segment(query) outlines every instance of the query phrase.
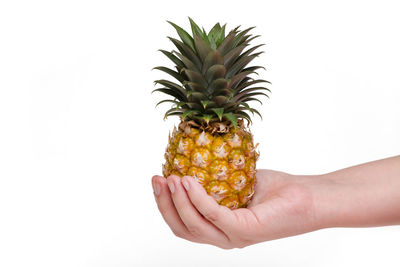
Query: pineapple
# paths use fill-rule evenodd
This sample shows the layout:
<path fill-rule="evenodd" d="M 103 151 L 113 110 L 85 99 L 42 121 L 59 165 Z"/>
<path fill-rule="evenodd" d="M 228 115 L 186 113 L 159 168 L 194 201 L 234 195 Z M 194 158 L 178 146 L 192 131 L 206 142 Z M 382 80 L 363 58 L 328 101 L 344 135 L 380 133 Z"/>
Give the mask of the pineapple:
<path fill-rule="evenodd" d="M 165 154 L 165 163 L 163 167 L 163 175 L 167 177 L 173 174 L 181 177 L 187 175 L 194 177 L 217 202 L 232 209 L 246 207 L 252 198 L 256 181 L 256 163 L 258 155 L 253 141 L 253 137 L 248 128 L 251 121 L 249 113 L 261 115 L 258 111 L 250 106 L 247 102 L 256 101 L 261 102 L 256 96 L 269 96 L 262 91 L 271 91 L 265 87 L 260 86 L 259 83 L 270 83 L 261 79 L 254 79 L 249 76 L 262 66 L 247 66 L 252 60 L 263 52 L 253 52 L 262 45 L 254 46 L 247 48 L 252 40 L 258 37 L 248 34 L 253 27 L 241 31 L 238 26 L 225 35 L 225 25 L 216 24 L 208 33 L 189 18 L 191 26 L 192 35 L 174 23 L 169 22 L 176 30 L 181 40 L 169 37 L 170 41 L 174 44 L 178 51 L 169 52 L 165 50 L 159 50 L 175 64 L 176 70 L 165 67 L 154 67 L 172 76 L 177 81 L 161 80 L 156 80 L 155 84 L 163 86 L 152 91 L 161 92 L 174 98 L 160 101 L 157 105 L 163 103 L 172 103 L 172 107 L 165 114 L 165 118 L 175 115 L 180 117 L 181 122 L 169 137 L 169 141 Z"/>

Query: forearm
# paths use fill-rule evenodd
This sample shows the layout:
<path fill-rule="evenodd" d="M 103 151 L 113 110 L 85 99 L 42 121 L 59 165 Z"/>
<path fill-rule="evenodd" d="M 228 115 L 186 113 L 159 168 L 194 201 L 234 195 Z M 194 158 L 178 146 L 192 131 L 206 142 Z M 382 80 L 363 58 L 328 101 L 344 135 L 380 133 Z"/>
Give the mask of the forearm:
<path fill-rule="evenodd" d="M 321 228 L 332 227 L 360 227 L 390 225 L 400 224 L 400 156 L 399 156 L 362 164 L 319 176 L 321 182 L 312 184 L 314 194 L 313 200 L 317 225 Z"/>

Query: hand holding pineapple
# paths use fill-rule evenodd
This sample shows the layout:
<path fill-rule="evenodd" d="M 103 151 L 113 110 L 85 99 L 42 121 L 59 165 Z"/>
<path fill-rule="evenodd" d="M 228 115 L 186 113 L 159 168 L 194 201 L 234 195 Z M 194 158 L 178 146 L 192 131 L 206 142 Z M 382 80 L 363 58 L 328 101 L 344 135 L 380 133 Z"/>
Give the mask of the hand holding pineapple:
<path fill-rule="evenodd" d="M 165 154 L 165 163 L 163 167 L 163 173 L 165 177 L 173 174 L 181 177 L 187 175 L 194 177 L 219 204 L 234 209 L 247 206 L 253 195 L 256 182 L 256 161 L 258 157 L 252 135 L 249 130 L 244 124 L 244 120 L 251 124 L 251 118 L 248 112 L 262 115 L 247 103 L 254 101 L 261 102 L 256 96 L 268 96 L 262 92 L 270 89 L 258 85 L 269 81 L 249 77 L 262 66 L 246 66 L 254 59 L 263 52 L 253 52 L 262 45 L 258 45 L 248 48 L 250 42 L 259 36 L 253 36 L 249 33 L 252 28 L 240 31 L 238 26 L 225 35 L 225 27 L 217 23 L 208 33 L 189 18 L 192 30 L 192 35 L 174 23 L 169 22 L 176 30 L 181 40 L 168 37 L 179 51 L 171 51 L 159 50 L 175 64 L 176 70 L 161 66 L 154 68 L 166 73 L 177 81 L 155 80 L 155 84 L 164 86 L 153 91 L 160 92 L 174 98 L 161 100 L 157 105 L 163 103 L 173 103 L 172 108 L 167 111 L 164 117 L 175 115 L 180 117 L 181 122 L 169 137 L 169 141 Z"/>
<path fill-rule="evenodd" d="M 400 156 L 397 156 L 352 167 L 322 175 L 302 176 L 267 170 L 257 170 L 257 182 L 253 199 L 247 208 L 241 208 L 232 210 L 225 206 L 219 205 L 204 189 L 196 180 L 188 176 L 181 178 L 172 174 L 166 179 L 160 176 L 154 176 L 152 182 L 157 205 L 164 219 L 176 236 L 195 242 L 210 244 L 226 249 L 233 248 L 240 248 L 256 243 L 299 234 L 330 227 L 360 227 L 390 225 L 400 224 Z"/>
<path fill-rule="evenodd" d="M 152 181 L 158 207 L 163 217 L 175 235 L 193 242 L 211 244 L 226 249 L 244 247 L 256 243 L 315 230 L 313 221 L 311 196 L 300 180 L 293 179 L 290 175 L 279 172 L 264 170 L 258 170 L 257 175 L 257 182 L 254 196 L 248 207 L 232 210 L 225 206 L 219 205 L 204 189 L 196 180 L 189 176 L 181 177 L 172 175 L 166 179 L 160 176 L 154 176 Z"/>

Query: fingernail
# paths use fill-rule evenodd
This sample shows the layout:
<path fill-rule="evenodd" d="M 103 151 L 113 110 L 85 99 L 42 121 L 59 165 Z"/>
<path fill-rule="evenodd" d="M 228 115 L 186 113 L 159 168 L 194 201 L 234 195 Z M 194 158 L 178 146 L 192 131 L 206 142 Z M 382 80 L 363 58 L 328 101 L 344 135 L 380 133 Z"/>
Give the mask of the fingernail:
<path fill-rule="evenodd" d="M 156 182 L 154 182 L 153 187 L 154 193 L 157 197 L 160 193 L 160 185 Z"/>
<path fill-rule="evenodd" d="M 189 185 L 187 179 L 188 178 L 183 177 L 182 179 L 182 183 L 184 187 L 186 190 L 187 192 L 189 189 Z"/>
<path fill-rule="evenodd" d="M 171 193 L 174 193 L 175 189 L 173 182 L 168 182 L 168 186 L 169 188 Z"/>

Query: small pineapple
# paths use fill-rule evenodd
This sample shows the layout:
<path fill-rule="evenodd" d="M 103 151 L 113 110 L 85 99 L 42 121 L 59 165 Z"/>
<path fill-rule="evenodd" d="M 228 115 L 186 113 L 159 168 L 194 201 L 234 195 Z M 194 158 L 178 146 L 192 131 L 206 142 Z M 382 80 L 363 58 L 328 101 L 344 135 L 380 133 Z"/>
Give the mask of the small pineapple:
<path fill-rule="evenodd" d="M 176 78 L 178 83 L 166 80 L 158 80 L 154 82 L 164 87 L 153 90 L 174 97 L 160 101 L 157 105 L 166 102 L 174 104 L 165 114 L 165 118 L 176 114 L 182 121 L 169 137 L 169 141 L 165 154 L 165 163 L 163 167 L 163 174 L 166 178 L 173 173 L 181 177 L 187 175 L 194 177 L 219 204 L 234 209 L 246 206 L 252 198 L 256 181 L 256 163 L 258 156 L 253 140 L 253 136 L 244 124 L 244 120 L 251 124 L 251 118 L 248 113 L 261 115 L 257 110 L 249 106 L 248 102 L 253 101 L 261 102 L 256 96 L 263 95 L 269 97 L 261 90 L 270 91 L 266 88 L 255 84 L 270 82 L 260 79 L 254 79 L 249 76 L 262 66 L 246 67 L 250 62 L 263 52 L 252 53 L 262 45 L 253 46 L 245 50 L 251 41 L 257 37 L 249 34 L 250 28 L 240 31 L 238 26 L 225 36 L 225 24 L 221 27 L 218 22 L 208 33 L 189 18 L 192 31 L 191 35 L 174 23 L 169 22 L 176 30 L 182 41 L 169 37 L 178 50 L 170 52 L 163 50 L 159 50 L 164 54 L 175 64 L 176 71 L 166 67 L 154 67 Z"/>

